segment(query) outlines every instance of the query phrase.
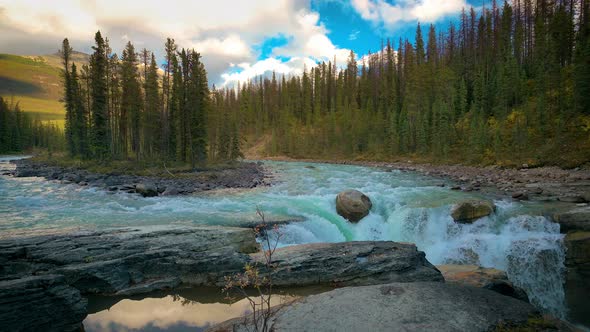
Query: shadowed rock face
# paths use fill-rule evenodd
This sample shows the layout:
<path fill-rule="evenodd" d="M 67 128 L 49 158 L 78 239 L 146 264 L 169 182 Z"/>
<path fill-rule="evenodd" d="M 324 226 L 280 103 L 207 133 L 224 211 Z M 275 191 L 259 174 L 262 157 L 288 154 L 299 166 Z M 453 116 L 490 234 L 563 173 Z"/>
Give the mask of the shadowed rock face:
<path fill-rule="evenodd" d="M 500 324 L 515 324 L 526 322 L 529 317 L 538 314 L 532 305 L 485 289 L 451 284 L 431 282 L 416 282 L 414 283 L 390 283 L 390 284 L 343 288 L 305 298 L 279 308 L 271 319 L 270 330 L 277 331 L 469 331 L 490 331 Z M 243 325 L 243 318 L 229 321 L 211 329 L 213 331 L 245 331 L 252 327 Z"/>
<path fill-rule="evenodd" d="M 7 331 L 76 331 L 87 314 L 87 300 L 82 298 L 78 290 L 67 285 L 63 276 L 51 275 L 43 276 L 35 276 L 12 280 L 0 281 L 0 330 Z"/>
<path fill-rule="evenodd" d="M 251 229 L 219 227 L 163 227 L 159 226 L 115 229 L 96 231 L 79 231 L 75 233 L 15 238 L 0 240 L 0 283 L 5 283 L 11 292 L 0 291 L 0 303 L 15 302 L 14 308 L 29 308 L 31 313 L 26 316 L 24 310 L 0 311 L 0 322 L 14 322 L 14 318 L 30 317 L 30 330 L 65 330 L 78 328 L 86 312 L 86 302 L 79 294 L 101 294 L 126 296 L 186 285 L 197 286 L 224 286 L 225 276 L 244 271 L 244 264 L 262 259 L 256 240 Z M 350 242 L 346 243 L 304 245 L 278 249 L 274 257 L 278 267 L 272 283 L 281 286 L 298 286 L 319 284 L 332 285 L 365 285 L 392 282 L 443 281 L 441 273 L 426 260 L 423 252 L 418 251 L 414 245 L 391 242 Z M 54 312 L 49 318 L 43 309 L 47 302 L 30 302 L 26 294 L 49 294 L 54 287 L 40 287 L 28 280 L 34 275 L 50 278 L 45 283 L 57 284 L 63 308 Z M 16 297 L 12 293 L 24 294 Z"/>
<path fill-rule="evenodd" d="M 567 271 L 565 289 L 569 312 L 569 316 L 573 321 L 581 323 L 587 326 L 590 325 L 590 307 L 588 304 L 588 297 L 590 294 L 590 232 L 571 232 L 566 235 L 565 242 L 567 248 L 566 263 Z"/>

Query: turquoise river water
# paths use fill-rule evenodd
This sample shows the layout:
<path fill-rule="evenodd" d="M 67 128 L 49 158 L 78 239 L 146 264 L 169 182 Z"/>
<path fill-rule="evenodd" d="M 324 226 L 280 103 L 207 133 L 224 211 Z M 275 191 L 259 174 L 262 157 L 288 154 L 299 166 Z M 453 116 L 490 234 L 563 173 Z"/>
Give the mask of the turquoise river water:
<path fill-rule="evenodd" d="M 461 263 L 492 267 L 507 271 L 510 280 L 527 291 L 532 303 L 545 311 L 564 317 L 566 312 L 563 286 L 564 258 L 563 236 L 559 232 L 559 225 L 547 219 L 548 205 L 531 202 L 516 202 L 478 193 L 465 193 L 438 186 L 442 181 L 412 173 L 355 166 L 277 162 L 265 162 L 265 166 L 274 174 L 274 185 L 252 190 L 222 190 L 202 195 L 146 198 L 126 193 L 111 193 L 103 190 L 36 178 L 16 178 L 0 175 L 0 235 L 9 236 L 13 233 L 83 227 L 88 228 L 168 224 L 189 225 L 217 225 L 234 226 L 244 221 L 256 221 L 256 206 L 263 210 L 269 218 L 293 218 L 303 220 L 280 226 L 280 246 L 317 242 L 332 242 L 366 240 L 390 240 L 416 243 L 432 264 Z M 374 204 L 371 213 L 357 224 L 351 224 L 338 215 L 335 208 L 335 197 L 338 192 L 350 188 L 360 190 L 369 196 Z M 497 206 L 497 212 L 472 224 L 457 224 L 449 217 L 452 204 L 467 198 L 492 198 Z M 7 161 L 15 158 L 1 157 L 0 172 L 15 167 Z"/>

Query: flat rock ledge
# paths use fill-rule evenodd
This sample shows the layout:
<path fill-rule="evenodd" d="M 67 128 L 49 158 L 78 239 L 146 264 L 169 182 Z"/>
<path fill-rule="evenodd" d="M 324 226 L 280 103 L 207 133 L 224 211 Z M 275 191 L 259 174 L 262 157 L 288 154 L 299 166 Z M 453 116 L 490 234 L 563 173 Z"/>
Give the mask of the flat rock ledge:
<path fill-rule="evenodd" d="M 254 233 L 249 229 L 222 227 L 202 227 L 149 226 L 143 227 L 73 232 L 62 234 L 17 237 L 0 240 L 0 304 L 10 303 L 10 305 L 0 305 L 0 326 L 12 331 L 34 330 L 53 331 L 77 330 L 86 315 L 86 301 L 83 296 L 87 294 L 119 295 L 126 296 L 179 287 L 194 286 L 223 286 L 227 275 L 242 272 L 245 264 L 259 261 L 261 257 Z M 285 286 L 326 285 L 367 285 L 391 282 L 444 281 L 440 272 L 425 259 L 425 255 L 413 245 L 393 242 L 350 242 L 346 243 L 302 245 L 278 249 L 274 257 L 278 267 L 273 279 L 276 284 Z"/>
<path fill-rule="evenodd" d="M 342 288 L 316 295 L 309 296 L 276 309 L 270 320 L 270 331 L 449 331 L 492 331 L 504 326 L 519 326 L 526 323 L 532 317 L 540 317 L 535 308 L 529 304 L 485 289 L 446 283 L 426 282 L 394 283 L 378 285 Z M 208 331 L 251 331 L 253 326 L 244 325 L 244 318 L 237 318 L 213 327 Z"/>

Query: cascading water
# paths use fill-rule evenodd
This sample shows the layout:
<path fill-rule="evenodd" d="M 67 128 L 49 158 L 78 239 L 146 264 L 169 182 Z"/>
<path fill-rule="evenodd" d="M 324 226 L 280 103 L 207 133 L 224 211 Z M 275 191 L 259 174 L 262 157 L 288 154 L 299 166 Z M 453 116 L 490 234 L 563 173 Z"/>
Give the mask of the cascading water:
<path fill-rule="evenodd" d="M 268 162 L 267 166 L 278 178 L 274 186 L 248 191 L 225 191 L 199 196 L 142 198 L 138 196 L 58 183 L 35 178 L 15 178 L 0 176 L 0 228 L 5 234 L 20 230 L 55 229 L 70 227 L 104 227 L 167 224 L 184 224 L 235 225 L 241 220 L 254 220 L 256 207 L 260 207 L 270 219 L 276 218 L 301 217 L 305 220 L 281 226 L 281 246 L 315 242 L 333 242 L 363 240 L 388 240 L 414 242 L 433 264 L 459 263 L 498 268 L 507 271 L 510 280 L 527 291 L 532 303 L 546 311 L 564 318 L 565 306 L 563 286 L 564 256 L 563 236 L 559 232 L 559 226 L 543 216 L 548 206 L 537 203 L 522 203 L 496 200 L 497 212 L 472 224 L 456 224 L 450 216 L 451 205 L 461 200 L 471 198 L 486 198 L 480 194 L 458 192 L 437 186 L 441 181 L 414 174 L 396 171 L 390 172 L 372 168 L 336 165 Z M 374 203 L 371 213 L 357 224 L 351 224 L 335 213 L 335 194 L 349 188 L 357 189 L 368 195 Z M 0 158 L 0 171 L 15 167 L 6 163 L 7 158 Z"/>

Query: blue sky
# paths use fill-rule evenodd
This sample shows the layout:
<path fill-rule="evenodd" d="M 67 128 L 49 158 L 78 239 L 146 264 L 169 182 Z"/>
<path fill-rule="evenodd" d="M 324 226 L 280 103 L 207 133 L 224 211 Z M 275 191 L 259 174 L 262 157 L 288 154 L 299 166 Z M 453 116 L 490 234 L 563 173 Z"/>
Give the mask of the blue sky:
<path fill-rule="evenodd" d="M 351 49 L 358 55 L 362 55 L 366 54 L 370 51 L 375 52 L 379 50 L 381 46 L 381 40 L 385 43 L 388 37 L 397 48 L 400 38 L 414 42 L 418 20 L 412 20 L 389 26 L 377 23 L 363 18 L 360 13 L 353 8 L 349 2 L 339 1 L 326 1 L 318 0 L 311 2 L 311 9 L 320 13 L 320 20 L 326 27 L 329 31 L 328 36 L 339 47 Z M 433 21 L 421 22 L 424 39 L 427 37 L 430 24 L 434 24 L 437 30 L 447 31 L 446 30 L 451 22 L 457 22 L 460 12 L 455 12 L 450 14 L 441 16 Z M 388 0 L 387 3 L 394 5 L 397 3 L 408 1 L 394 1 Z M 472 2 L 465 2 L 469 6 L 477 6 Z"/>
<path fill-rule="evenodd" d="M 218 85 L 230 85 L 260 75 L 268 75 L 274 71 L 281 75 L 300 75 L 304 67 L 310 68 L 320 61 L 327 61 L 337 57 L 338 65 L 343 65 L 351 49 L 360 58 L 369 52 L 378 52 L 382 40 L 391 38 L 397 48 L 399 37 L 413 42 L 417 21 L 421 22 L 426 37 L 429 24 L 434 23 L 438 29 L 446 29 L 451 20 L 456 20 L 462 8 L 482 5 L 463 0 L 217 0 L 213 2 L 197 1 L 167 0 L 165 14 L 160 0 L 103 0 L 99 1 L 81 0 L 0 0 L 0 52 L 31 55 L 54 53 L 66 36 L 77 51 L 91 52 L 94 34 L 98 29 L 109 38 L 113 50 L 120 54 L 126 42 L 131 40 L 138 50 L 144 48 L 154 51 L 159 60 L 163 61 L 163 45 L 166 37 L 173 37 L 180 47 L 193 48 L 202 54 L 209 76 L 209 82 Z"/>

